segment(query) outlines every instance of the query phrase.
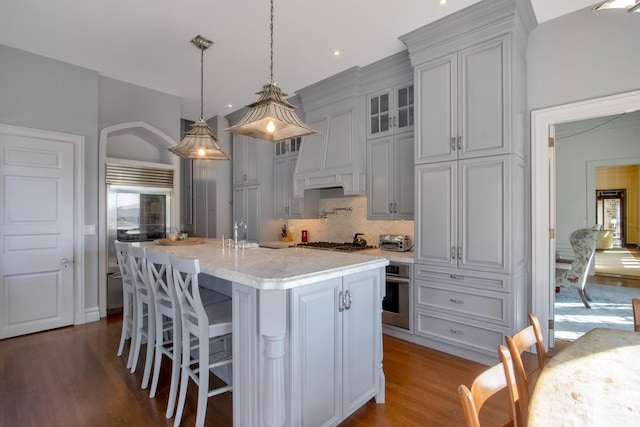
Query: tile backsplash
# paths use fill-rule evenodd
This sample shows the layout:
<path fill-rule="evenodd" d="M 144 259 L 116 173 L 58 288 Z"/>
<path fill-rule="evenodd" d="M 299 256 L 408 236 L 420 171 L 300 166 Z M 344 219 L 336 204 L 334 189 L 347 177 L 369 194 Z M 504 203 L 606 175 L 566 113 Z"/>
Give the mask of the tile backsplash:
<path fill-rule="evenodd" d="M 333 212 L 333 208 L 341 208 L 352 207 L 352 212 L 340 210 L 334 215 L 329 213 L 326 219 L 309 219 L 295 220 L 290 218 L 287 222 L 294 242 L 301 242 L 301 230 L 308 230 L 308 241 L 350 242 L 356 233 L 364 233 L 363 238 L 371 245 L 377 246 L 379 234 L 397 234 L 410 236 L 413 243 L 414 227 L 414 221 L 391 221 L 367 220 L 367 197 L 340 197 L 323 199 L 319 200 L 319 211 Z"/>

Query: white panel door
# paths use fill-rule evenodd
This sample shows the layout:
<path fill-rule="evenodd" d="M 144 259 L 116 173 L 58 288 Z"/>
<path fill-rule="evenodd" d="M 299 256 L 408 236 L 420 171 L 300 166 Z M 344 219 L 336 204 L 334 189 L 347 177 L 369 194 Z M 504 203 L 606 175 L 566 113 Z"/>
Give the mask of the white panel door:
<path fill-rule="evenodd" d="M 73 324 L 74 272 L 73 263 L 74 241 L 74 148 L 72 143 L 38 137 L 0 133 L 0 241 L 0 339 Z"/>

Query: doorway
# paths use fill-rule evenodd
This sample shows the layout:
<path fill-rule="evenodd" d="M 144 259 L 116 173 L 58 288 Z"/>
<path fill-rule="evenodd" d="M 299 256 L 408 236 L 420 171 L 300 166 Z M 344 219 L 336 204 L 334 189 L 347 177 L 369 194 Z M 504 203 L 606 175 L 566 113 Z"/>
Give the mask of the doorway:
<path fill-rule="evenodd" d="M 532 111 L 532 178 L 531 182 L 532 200 L 532 244 L 531 251 L 532 267 L 531 310 L 538 315 L 547 342 L 552 346 L 553 342 L 552 328 L 549 328 L 549 321 L 553 319 L 553 298 L 551 285 L 554 281 L 555 249 L 556 244 L 554 235 L 551 231 L 556 228 L 555 208 L 555 191 L 554 158 L 548 143 L 550 137 L 554 136 L 555 124 L 633 111 L 640 109 L 640 90 L 570 104 Z M 595 173 L 595 164 L 587 165 L 587 175 Z M 587 192 L 587 198 L 594 198 L 591 206 L 595 206 L 595 187 L 592 193 Z M 592 222 L 595 222 L 595 210 L 591 210 Z"/>
<path fill-rule="evenodd" d="M 596 190 L 596 223 L 601 225 L 603 231 L 612 231 L 612 247 L 619 248 L 624 247 L 626 242 L 625 235 L 626 226 L 625 203 L 626 189 L 618 189 L 614 190 Z"/>

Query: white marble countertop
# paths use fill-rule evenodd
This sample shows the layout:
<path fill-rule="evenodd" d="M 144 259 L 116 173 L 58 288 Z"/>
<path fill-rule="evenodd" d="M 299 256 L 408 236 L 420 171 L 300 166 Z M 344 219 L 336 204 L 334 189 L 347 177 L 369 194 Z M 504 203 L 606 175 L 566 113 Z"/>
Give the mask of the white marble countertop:
<path fill-rule="evenodd" d="M 374 249 L 361 250 L 353 252 L 341 252 L 347 254 L 370 255 L 378 257 L 383 257 L 392 262 L 414 264 L 414 250 L 404 252 L 388 251 L 384 251 L 378 248 L 372 248 Z M 291 246 L 295 246 L 298 242 L 292 241 L 268 241 L 259 243 L 262 247 L 274 248 L 287 248 Z"/>
<path fill-rule="evenodd" d="M 207 239 L 204 243 L 195 245 L 175 246 L 166 246 L 151 242 L 144 244 L 147 250 L 167 252 L 174 256 L 199 259 L 201 272 L 220 278 L 263 290 L 276 289 L 289 289 L 333 278 L 386 266 L 389 262 L 385 257 L 372 254 L 367 255 L 301 248 L 271 249 L 267 248 L 235 249 L 222 246 L 220 239 Z"/>
<path fill-rule="evenodd" d="M 554 356 L 542 370 L 535 386 L 530 404 L 528 425 L 532 427 L 571 426 L 579 427 L 594 426 L 640 426 L 640 367 L 637 362 L 640 351 L 640 334 L 632 331 L 598 328 L 584 335 Z"/>

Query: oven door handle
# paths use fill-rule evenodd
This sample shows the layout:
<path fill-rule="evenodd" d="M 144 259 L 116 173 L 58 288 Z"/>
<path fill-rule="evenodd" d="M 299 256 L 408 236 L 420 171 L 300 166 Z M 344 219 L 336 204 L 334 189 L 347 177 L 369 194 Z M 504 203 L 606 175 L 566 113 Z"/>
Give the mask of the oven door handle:
<path fill-rule="evenodd" d="M 389 275 L 385 276 L 385 280 L 386 282 L 404 284 L 408 284 L 410 283 L 410 279 L 408 278 L 401 278 L 393 276 L 387 276 Z"/>

